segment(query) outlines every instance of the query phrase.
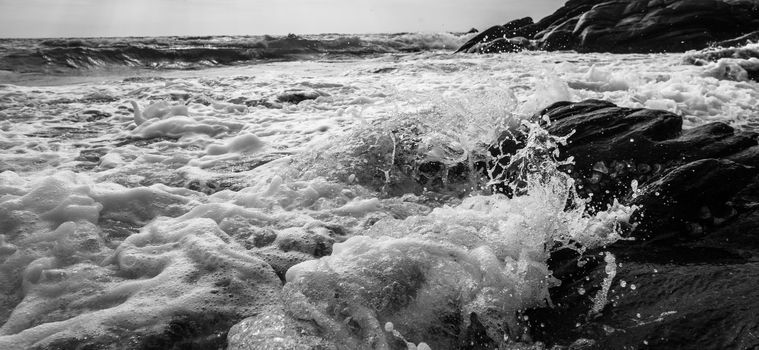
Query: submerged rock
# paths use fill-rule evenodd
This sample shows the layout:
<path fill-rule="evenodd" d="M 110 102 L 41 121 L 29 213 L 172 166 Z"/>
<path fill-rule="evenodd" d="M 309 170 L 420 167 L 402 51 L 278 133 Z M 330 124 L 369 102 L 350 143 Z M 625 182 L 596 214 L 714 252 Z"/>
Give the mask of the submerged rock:
<path fill-rule="evenodd" d="M 276 97 L 276 102 L 298 104 L 304 101 L 309 100 L 314 100 L 320 97 L 324 96 L 328 96 L 326 93 L 319 91 L 311 89 L 306 90 L 300 89 L 292 89 L 283 92 Z"/>
<path fill-rule="evenodd" d="M 515 20 L 503 26 L 495 26 L 485 31 L 462 46 L 458 52 L 482 52 L 472 49 L 475 43 L 482 45 L 495 40 L 522 37 L 532 40 L 535 48 L 545 50 L 574 50 L 582 52 L 681 52 L 694 49 L 702 49 L 715 42 L 733 45 L 741 45 L 754 38 L 759 27 L 759 8 L 754 0 L 674 0 L 670 1 L 648 0 L 619 1 L 615 0 L 570 0 L 552 14 L 533 24 L 530 18 Z"/>

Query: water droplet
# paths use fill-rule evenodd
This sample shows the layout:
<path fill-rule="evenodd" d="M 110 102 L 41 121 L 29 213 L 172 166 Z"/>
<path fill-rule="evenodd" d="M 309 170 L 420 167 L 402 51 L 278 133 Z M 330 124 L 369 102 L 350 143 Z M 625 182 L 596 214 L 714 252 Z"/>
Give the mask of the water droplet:
<path fill-rule="evenodd" d="M 631 188 L 633 192 L 633 196 L 637 196 L 638 188 L 638 181 L 634 179 L 631 183 Z"/>

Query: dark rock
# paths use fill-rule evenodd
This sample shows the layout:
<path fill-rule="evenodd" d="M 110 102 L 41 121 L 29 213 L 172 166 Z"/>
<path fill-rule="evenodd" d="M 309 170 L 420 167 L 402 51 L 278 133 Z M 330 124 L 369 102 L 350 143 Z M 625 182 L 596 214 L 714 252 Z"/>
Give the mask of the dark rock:
<path fill-rule="evenodd" d="M 528 40 L 523 38 L 512 38 L 508 39 L 503 38 L 476 44 L 466 52 L 489 53 L 503 53 L 518 52 L 527 48 L 530 44 Z"/>
<path fill-rule="evenodd" d="M 564 157 L 574 157 L 572 175 L 578 181 L 580 194 L 586 196 L 593 193 L 592 210 L 603 209 L 616 198 L 621 199 L 630 195 L 630 184 L 634 179 L 641 187 L 658 179 L 679 166 L 698 160 L 714 158 L 731 158 L 740 163 L 752 166 L 759 163 L 753 149 L 757 144 L 757 134 L 749 132 L 739 132 L 724 123 L 712 123 L 682 131 L 682 117 L 667 111 L 618 107 L 606 101 L 587 100 L 575 103 L 558 102 L 537 113 L 551 120 L 544 127 L 552 134 L 560 136 L 570 135 L 568 144 L 560 149 Z M 491 149 L 493 155 L 515 153 L 518 142 L 503 143 L 504 138 L 514 140 L 513 135 L 505 135 L 499 145 Z"/>
<path fill-rule="evenodd" d="M 556 10 L 553 14 L 546 16 L 535 24 L 535 29 L 537 33 L 534 38 L 537 39 L 547 30 L 562 23 L 567 19 L 577 17 L 589 10 L 595 5 L 602 1 L 597 0 L 570 0 L 565 3 L 565 5 Z"/>
<path fill-rule="evenodd" d="M 502 26 L 493 26 L 482 32 L 466 42 L 458 49 L 457 49 L 456 53 L 461 52 L 467 52 L 476 45 L 482 43 L 486 43 L 492 40 L 504 38 L 507 32 Z"/>
<path fill-rule="evenodd" d="M 704 259 L 698 264 L 686 264 L 646 260 L 646 256 L 628 255 L 617 252 L 617 259 L 621 262 L 608 297 L 609 302 L 600 314 L 592 316 L 589 312 L 591 298 L 598 292 L 600 282 L 605 275 L 605 264 L 598 264 L 588 276 L 590 280 L 578 279 L 568 283 L 564 287 L 566 294 L 554 299 L 557 307 L 553 309 L 532 310 L 529 314 L 532 323 L 545 323 L 545 328 L 535 327 L 533 337 L 551 344 L 568 344 L 579 338 L 590 338 L 596 341 L 595 349 L 614 349 L 637 348 L 664 349 L 747 349 L 757 346 L 757 339 L 751 335 L 759 330 L 759 318 L 755 312 L 759 307 L 756 301 L 759 293 L 751 276 L 759 274 L 759 263 L 734 260 Z M 670 254 L 677 260 L 679 251 L 658 249 L 656 253 L 661 257 Z M 578 294 L 578 290 L 584 290 L 583 295 Z"/>
<path fill-rule="evenodd" d="M 577 19 L 571 19 L 555 27 L 551 27 L 543 32 L 537 34 L 542 35 L 540 40 L 538 40 L 540 49 L 549 51 L 566 50 L 574 49 L 578 40 L 573 34 L 573 29 L 577 24 Z"/>
<path fill-rule="evenodd" d="M 712 208 L 721 209 L 738 191 L 742 189 L 753 179 L 757 172 L 755 168 L 745 166 L 728 160 L 706 159 L 696 161 L 674 169 L 665 176 L 643 188 L 640 195 L 630 202 L 641 207 L 633 216 L 638 225 L 633 233 L 639 237 L 647 238 L 661 236 L 671 232 L 679 236 L 686 234 L 697 236 L 705 234 L 703 225 L 712 223 Z"/>
<path fill-rule="evenodd" d="M 475 28 L 471 28 L 470 30 L 465 33 L 466 34 L 472 34 L 477 33 L 480 31 Z"/>
<path fill-rule="evenodd" d="M 469 51 L 476 45 L 482 43 L 486 43 L 497 39 L 501 39 L 524 36 L 525 33 L 518 30 L 523 27 L 534 23 L 531 17 L 526 17 L 509 22 L 504 25 L 497 25 L 489 28 L 469 40 L 459 48 L 456 52 L 474 52 L 476 51 Z M 484 52 L 477 51 L 475 52 L 482 53 Z"/>
<path fill-rule="evenodd" d="M 567 346 L 579 339 L 592 339 L 585 349 L 651 348 L 656 349 L 747 349 L 759 346 L 759 340 L 754 336 L 759 330 L 757 290 L 753 276 L 759 273 L 759 229 L 759 150 L 754 133 L 736 131 L 724 123 L 711 123 L 683 131 L 680 116 L 664 111 L 622 108 L 605 101 L 589 100 L 576 103 L 559 102 L 540 112 L 552 122 L 543 126 L 559 137 L 574 132 L 562 152 L 577 159 L 572 174 L 585 189 L 579 189 L 580 195 L 593 193 L 597 207 L 613 198 L 638 207 L 631 219 L 633 225 L 627 233 L 633 240 L 620 241 L 604 248 L 579 253 L 576 249 L 565 248 L 553 251 L 548 266 L 562 283 L 549 291 L 555 307 L 528 310 L 533 339 L 552 345 Z M 594 306 L 608 267 L 603 257 L 607 252 L 614 255 L 616 274 L 605 304 Z M 518 138 L 498 146 L 500 152 L 513 153 L 512 148 L 519 147 Z M 634 179 L 640 188 L 635 193 L 629 184 Z"/>
<path fill-rule="evenodd" d="M 534 23 L 532 17 L 525 17 L 519 19 L 513 20 L 507 23 L 502 26 L 505 31 L 505 38 L 528 37 L 532 37 L 538 30 L 533 29 Z"/>
<path fill-rule="evenodd" d="M 474 44 L 504 38 L 522 36 L 536 41 L 535 47 L 545 50 L 575 50 L 583 52 L 679 52 L 695 49 L 702 49 L 716 42 L 724 46 L 743 45 L 755 39 L 759 28 L 759 7 L 754 0 L 636 0 L 629 1 L 609 0 L 571 0 L 552 14 L 535 23 L 513 21 L 507 24 L 517 28 L 492 27 L 490 35 L 478 36 L 463 46 L 458 51 L 475 52 L 469 50 Z"/>
<path fill-rule="evenodd" d="M 730 40 L 725 40 L 715 43 L 715 46 L 724 47 L 728 47 L 743 46 L 753 42 L 759 42 L 759 30 L 757 30 L 752 32 Z"/>
<path fill-rule="evenodd" d="M 530 17 L 524 17 L 524 18 L 513 20 L 509 22 L 508 22 L 502 26 L 504 30 L 509 31 L 513 31 L 528 25 L 532 25 L 534 20 Z"/>
<path fill-rule="evenodd" d="M 303 101 L 308 100 L 313 100 L 319 97 L 328 95 L 320 91 L 314 90 L 305 90 L 295 89 L 286 91 L 278 95 L 276 99 L 276 102 L 297 104 Z"/>
<path fill-rule="evenodd" d="M 557 135 L 567 135 L 573 132 L 568 145 L 563 151 L 575 158 L 576 168 L 589 169 L 596 161 L 610 161 L 614 159 L 623 159 L 643 157 L 649 157 L 659 141 L 677 136 L 681 130 L 682 120 L 680 116 L 665 111 L 617 107 L 609 102 L 594 100 L 589 100 L 571 104 L 553 104 L 539 113 L 550 118 L 551 122 L 547 129 L 551 133 Z M 646 162 L 654 162 L 649 158 L 635 160 Z"/>
<path fill-rule="evenodd" d="M 755 261 L 759 258 L 759 231 L 755 228 L 759 227 L 759 211 L 742 207 L 728 207 L 732 211 L 724 212 L 715 218 L 713 225 L 707 233 L 702 239 L 689 243 L 694 246 L 701 247 L 718 247 L 720 250 L 748 260 Z M 757 179 L 751 185 L 756 193 Z M 755 197 L 750 206 L 755 206 L 757 202 Z M 737 210 L 744 212 L 739 214 Z"/>
<path fill-rule="evenodd" d="M 733 161 L 739 163 L 755 167 L 759 167 L 759 146 L 754 146 L 743 150 L 726 158 Z"/>
<path fill-rule="evenodd" d="M 715 122 L 684 131 L 678 138 L 664 141 L 657 151 L 662 152 L 661 157 L 665 159 L 688 161 L 707 158 L 725 157 L 753 146 L 757 144 L 756 138 L 756 134 L 748 132 L 737 132 L 731 127 L 723 123 Z"/>

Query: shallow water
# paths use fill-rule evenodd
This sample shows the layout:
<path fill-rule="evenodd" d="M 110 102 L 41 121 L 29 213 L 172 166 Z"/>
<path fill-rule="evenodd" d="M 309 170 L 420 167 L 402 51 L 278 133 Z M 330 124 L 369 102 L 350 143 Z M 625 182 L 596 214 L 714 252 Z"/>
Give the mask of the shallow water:
<path fill-rule="evenodd" d="M 519 341 L 519 311 L 548 302 L 547 289 L 554 281 L 545 263 L 552 244 L 572 239 L 591 247 L 615 241 L 617 223 L 624 222 L 631 208 L 618 207 L 591 218 L 583 214 L 582 203 L 567 212 L 565 206 L 573 191 L 571 180 L 555 170 L 555 160 L 547 158 L 525 196 L 512 199 L 488 191 L 487 178 L 470 170 L 457 177 L 455 167 L 489 157 L 484 150 L 503 132 L 554 101 L 599 98 L 624 106 L 665 109 L 685 116 L 685 128 L 721 120 L 738 128 L 757 129 L 759 85 L 728 69 L 729 61 L 697 66 L 683 63 L 688 54 L 626 55 L 537 52 L 479 56 L 429 51 L 417 53 L 392 53 L 360 58 L 327 58 L 173 71 L 110 69 L 57 76 L 5 73 L 0 90 L 0 272 L 0 349 L 16 349 L 63 344 L 71 339 L 104 344 L 127 338 L 138 347 L 136 335 L 148 334 L 173 319 L 206 313 L 217 316 L 225 330 L 247 317 L 258 315 L 233 328 L 229 341 L 238 348 L 252 348 L 276 338 L 287 344 L 336 344 L 343 348 L 368 347 L 380 338 L 387 343 L 392 329 L 410 344 L 423 342 L 437 348 L 455 347 L 454 341 L 431 330 L 451 324 L 451 314 L 465 328 L 470 313 L 496 316 L 481 320 L 491 338 Z M 283 315 L 313 322 L 322 338 L 296 335 Z M 131 100 L 137 103 L 145 120 L 135 119 Z M 430 163 L 443 164 L 440 169 L 423 168 Z M 347 319 L 358 320 L 357 326 L 346 326 Z M 550 142 L 534 146 L 550 150 Z"/>

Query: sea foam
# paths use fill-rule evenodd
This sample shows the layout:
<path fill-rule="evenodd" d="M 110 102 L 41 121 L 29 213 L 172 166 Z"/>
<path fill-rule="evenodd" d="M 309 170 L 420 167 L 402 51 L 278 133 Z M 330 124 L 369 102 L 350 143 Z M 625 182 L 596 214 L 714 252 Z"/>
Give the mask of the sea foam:
<path fill-rule="evenodd" d="M 375 339 L 387 343 L 454 349 L 476 327 L 506 346 L 517 340 L 527 341 L 520 312 L 532 306 L 551 304 L 546 289 L 556 283 L 546 262 L 550 250 L 572 242 L 595 248 L 621 238 L 631 208 L 615 206 L 588 217 L 554 152 L 560 140 L 531 125 L 533 114 L 557 100 L 606 99 L 623 106 L 664 108 L 684 115 L 686 128 L 719 120 L 751 131 L 756 127 L 757 83 L 727 72 L 731 61 L 716 61 L 702 65 L 683 64 L 685 55 L 624 55 L 528 52 L 508 55 L 454 55 L 447 52 L 406 52 L 350 58 L 265 63 L 194 71 L 132 71 L 93 78 L 57 77 L 0 86 L 0 334 L 0 348 L 10 349 L 78 344 L 107 347 L 129 337 L 128 347 L 140 347 L 150 341 L 171 345 L 180 338 L 214 348 L 228 343 L 233 348 L 252 348 L 275 340 L 283 345 L 360 347 Z M 506 131 L 527 130 L 528 147 L 512 160 L 521 182 L 514 198 L 492 193 L 492 186 L 505 179 L 488 177 L 489 147 Z M 131 100 L 151 112 L 137 125 Z M 456 39 L 444 35 L 425 39 L 435 48 Z M 188 330 L 178 335 L 165 330 Z"/>

